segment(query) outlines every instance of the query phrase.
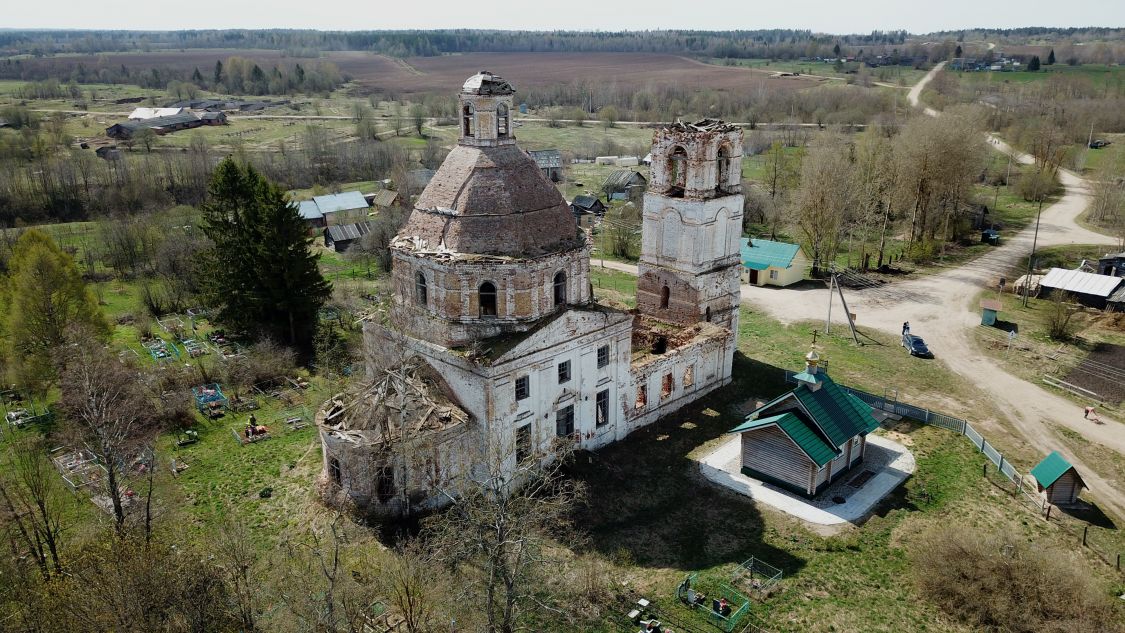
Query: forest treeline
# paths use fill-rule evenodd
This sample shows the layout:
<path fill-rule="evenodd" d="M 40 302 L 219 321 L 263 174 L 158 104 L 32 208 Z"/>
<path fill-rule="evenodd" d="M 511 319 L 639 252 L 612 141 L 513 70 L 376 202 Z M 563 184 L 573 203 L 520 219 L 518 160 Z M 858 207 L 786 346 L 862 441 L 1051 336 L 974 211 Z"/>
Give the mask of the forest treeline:
<path fill-rule="evenodd" d="M 806 50 L 809 45 L 822 46 L 827 54 L 837 44 L 844 46 L 903 45 L 908 35 L 906 31 L 873 31 L 867 34 L 832 35 L 792 29 L 766 29 L 730 31 L 694 31 L 688 30 L 603 32 L 575 31 L 421 30 L 384 31 L 234 30 L 160 31 L 12 31 L 0 33 L 0 49 L 15 54 L 44 55 L 59 53 L 96 53 L 191 48 L 228 48 L 281 50 L 297 57 L 329 50 L 366 50 L 399 56 L 426 56 L 479 51 L 502 52 L 552 51 L 557 52 L 631 52 L 704 53 L 725 48 L 747 53 L 739 56 L 768 56 L 775 50 L 780 53 Z"/>

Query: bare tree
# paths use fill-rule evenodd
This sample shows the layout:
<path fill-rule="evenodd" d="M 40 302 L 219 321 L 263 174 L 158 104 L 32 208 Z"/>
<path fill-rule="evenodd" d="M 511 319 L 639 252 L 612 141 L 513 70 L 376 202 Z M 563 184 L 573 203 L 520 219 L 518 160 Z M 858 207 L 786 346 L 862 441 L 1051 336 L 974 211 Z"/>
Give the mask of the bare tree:
<path fill-rule="evenodd" d="M 105 493 L 111 501 L 115 527 L 120 536 L 124 536 L 126 516 L 123 488 L 124 468 L 140 447 L 149 443 L 155 430 L 155 420 L 151 418 L 152 405 L 143 389 L 137 372 L 97 343 L 72 332 L 73 343 L 67 347 L 61 378 L 62 395 L 60 405 L 68 420 L 72 422 L 81 439 L 106 468 Z"/>
<path fill-rule="evenodd" d="M 5 480 L 0 485 L 0 494 L 20 539 L 39 567 L 44 579 L 63 572 L 60 556 L 60 546 L 63 527 L 65 496 L 56 473 L 47 457 L 45 442 L 37 436 L 26 434 L 10 435 L 5 450 Z"/>
<path fill-rule="evenodd" d="M 802 186 L 794 195 L 792 212 L 799 234 L 813 261 L 812 271 L 814 275 L 835 259 L 840 243 L 841 229 L 854 197 L 851 185 L 847 142 L 837 136 L 829 136 L 813 145 L 803 165 L 801 178 Z"/>
<path fill-rule="evenodd" d="M 518 439 L 494 438 L 474 453 L 474 462 L 446 493 L 451 502 L 450 508 L 429 526 L 429 536 L 436 544 L 435 553 L 450 569 L 473 574 L 469 587 L 486 618 L 488 633 L 513 633 L 521 620 L 521 610 L 532 601 L 550 610 L 537 596 L 542 574 L 554 564 L 547 546 L 550 538 L 571 542 L 575 537 L 569 521 L 570 514 L 584 493 L 580 485 L 563 477 L 561 470 L 570 454 L 561 438 L 548 449 L 522 454 Z"/>

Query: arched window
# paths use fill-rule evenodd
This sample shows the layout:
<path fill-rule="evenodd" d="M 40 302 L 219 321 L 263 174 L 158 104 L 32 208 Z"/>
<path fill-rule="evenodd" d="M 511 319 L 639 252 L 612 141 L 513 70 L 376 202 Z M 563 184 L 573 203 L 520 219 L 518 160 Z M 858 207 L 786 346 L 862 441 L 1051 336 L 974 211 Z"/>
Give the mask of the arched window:
<path fill-rule="evenodd" d="M 468 137 L 474 137 L 474 109 L 472 104 L 466 103 L 463 108 L 463 136 Z"/>
<path fill-rule="evenodd" d="M 498 138 L 506 138 L 509 133 L 509 110 L 505 104 L 502 103 L 497 106 L 497 134 Z"/>
<path fill-rule="evenodd" d="M 716 191 L 723 192 L 727 190 L 728 184 L 731 177 L 730 170 L 731 164 L 730 149 L 728 145 L 724 145 L 719 148 L 718 153 L 716 173 Z"/>
<path fill-rule="evenodd" d="M 686 150 L 682 147 L 677 146 L 673 150 L 668 159 L 668 167 L 669 181 L 670 185 L 673 189 L 673 194 L 677 193 L 682 195 L 683 191 L 686 186 L 687 158 Z"/>
<path fill-rule="evenodd" d="M 425 275 L 421 272 L 417 272 L 415 283 L 416 299 L 417 303 L 424 306 L 428 304 L 428 290 Z"/>
<path fill-rule="evenodd" d="M 670 297 L 670 288 L 666 285 L 664 285 L 661 290 L 660 308 L 665 309 L 669 307 Z"/>
<path fill-rule="evenodd" d="M 480 317 L 493 317 L 497 316 L 497 296 L 495 284 L 486 281 L 479 286 L 479 313 Z"/>
<path fill-rule="evenodd" d="M 712 320 L 712 311 L 710 306 L 708 306 L 705 311 L 705 318 L 706 322 L 711 322 Z"/>
<path fill-rule="evenodd" d="M 567 301 L 567 279 L 564 271 L 560 271 L 554 276 L 553 287 L 553 303 L 555 307 L 565 305 Z"/>

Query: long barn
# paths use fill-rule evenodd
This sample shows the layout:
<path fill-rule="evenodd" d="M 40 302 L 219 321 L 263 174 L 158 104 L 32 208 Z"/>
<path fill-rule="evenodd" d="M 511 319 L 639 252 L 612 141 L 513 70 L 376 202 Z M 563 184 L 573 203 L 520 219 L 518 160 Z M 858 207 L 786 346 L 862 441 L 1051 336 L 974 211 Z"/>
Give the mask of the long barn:
<path fill-rule="evenodd" d="M 819 356 L 811 351 L 806 358 L 806 370 L 795 376 L 799 386 L 752 412 L 743 424 L 729 431 L 741 434 L 741 471 L 748 476 L 777 485 L 807 497 L 815 496 L 863 460 L 866 447 L 866 435 L 880 426 L 867 405 L 835 384 L 819 367 Z"/>

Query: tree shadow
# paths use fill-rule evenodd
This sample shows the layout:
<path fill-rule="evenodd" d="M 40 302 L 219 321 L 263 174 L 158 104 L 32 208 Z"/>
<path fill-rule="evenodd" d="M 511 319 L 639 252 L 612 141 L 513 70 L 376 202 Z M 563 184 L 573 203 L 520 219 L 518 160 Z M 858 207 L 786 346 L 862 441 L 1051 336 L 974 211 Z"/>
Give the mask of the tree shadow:
<path fill-rule="evenodd" d="M 787 389 L 781 369 L 738 354 L 732 384 L 596 453 L 579 454 L 570 472 L 575 478 L 586 483 L 590 492 L 587 504 L 577 512 L 575 524 L 584 528 L 589 546 L 614 560 L 624 559 L 647 568 L 701 569 L 728 563 L 740 563 L 754 555 L 790 574 L 805 566 L 804 560 L 764 542 L 764 519 L 755 501 L 714 485 L 701 475 L 698 463 L 688 456 L 703 444 L 721 436 L 743 420 L 734 409 L 750 396 L 769 398 Z"/>

